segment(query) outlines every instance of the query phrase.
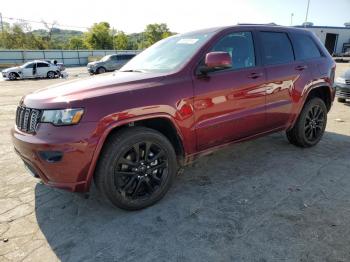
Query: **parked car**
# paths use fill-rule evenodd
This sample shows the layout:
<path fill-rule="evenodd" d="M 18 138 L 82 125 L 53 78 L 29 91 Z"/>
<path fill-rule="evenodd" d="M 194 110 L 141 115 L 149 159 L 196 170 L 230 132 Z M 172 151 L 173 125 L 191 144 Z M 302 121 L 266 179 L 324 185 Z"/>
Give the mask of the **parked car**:
<path fill-rule="evenodd" d="M 87 69 L 90 74 L 99 74 L 120 69 L 123 65 L 124 65 L 131 59 L 136 55 L 134 54 L 118 54 L 114 55 L 108 55 L 104 56 L 101 60 L 93 62 L 88 63 L 87 65 Z"/>
<path fill-rule="evenodd" d="M 31 61 L 26 63 L 21 66 L 15 67 L 13 67 L 6 69 L 1 72 L 3 77 L 3 78 L 11 80 L 21 79 L 36 78 L 49 78 L 51 79 L 57 77 L 61 75 L 61 68 L 59 65 L 55 65 L 47 62 L 45 61 L 38 60 L 34 61 Z"/>
<path fill-rule="evenodd" d="M 179 169 L 197 158 L 225 146 L 284 130 L 290 143 L 300 147 L 313 147 L 320 141 L 326 128 L 327 116 L 335 96 L 334 81 L 335 63 L 324 47 L 313 34 L 302 29 L 273 26 L 250 26 L 246 25 L 202 30 L 173 36 L 162 40 L 145 50 L 112 75 L 72 82 L 35 92 L 24 97 L 20 102 L 16 115 L 16 126 L 11 130 L 15 149 L 33 175 L 51 186 L 81 192 L 87 192 L 93 179 L 101 192 L 116 206 L 130 210 L 140 209 L 152 205 L 163 197 L 170 187 Z"/>
<path fill-rule="evenodd" d="M 336 94 L 338 102 L 343 103 L 347 102 L 346 101 L 346 99 L 350 99 L 350 69 L 343 74 L 335 80 Z"/>

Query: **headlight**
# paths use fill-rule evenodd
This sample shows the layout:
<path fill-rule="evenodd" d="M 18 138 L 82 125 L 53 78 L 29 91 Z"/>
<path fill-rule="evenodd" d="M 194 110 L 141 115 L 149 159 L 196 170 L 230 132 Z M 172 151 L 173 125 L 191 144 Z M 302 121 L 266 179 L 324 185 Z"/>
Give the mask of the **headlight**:
<path fill-rule="evenodd" d="M 337 83 L 346 84 L 345 79 L 342 77 L 338 77 L 336 80 Z"/>
<path fill-rule="evenodd" d="M 53 110 L 44 110 L 42 114 L 40 122 L 45 123 L 51 123 L 58 126 L 67 125 L 71 125 L 79 123 L 84 112 L 84 110 L 80 108 L 78 109 L 73 109 Z"/>

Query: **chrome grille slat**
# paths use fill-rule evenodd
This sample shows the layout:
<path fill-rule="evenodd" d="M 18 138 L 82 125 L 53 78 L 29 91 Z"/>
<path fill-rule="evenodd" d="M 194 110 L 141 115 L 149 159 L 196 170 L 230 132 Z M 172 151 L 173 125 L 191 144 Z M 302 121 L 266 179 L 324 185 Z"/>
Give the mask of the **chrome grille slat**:
<path fill-rule="evenodd" d="M 24 132 L 30 133 L 34 133 L 36 130 L 37 125 L 40 115 L 41 111 L 36 109 L 28 108 L 19 106 L 17 109 L 16 114 L 16 125 L 18 129 Z"/>

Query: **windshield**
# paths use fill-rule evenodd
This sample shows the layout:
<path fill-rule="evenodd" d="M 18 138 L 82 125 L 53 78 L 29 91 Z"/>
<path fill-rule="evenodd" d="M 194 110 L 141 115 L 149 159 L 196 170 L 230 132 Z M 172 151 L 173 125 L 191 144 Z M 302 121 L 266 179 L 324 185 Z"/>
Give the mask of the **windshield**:
<path fill-rule="evenodd" d="M 170 72 L 176 70 L 189 61 L 194 54 L 202 47 L 213 34 L 214 33 L 204 33 L 200 34 L 192 34 L 176 35 L 159 41 L 136 56 L 120 69 L 120 71 L 129 71 L 162 72 Z"/>
<path fill-rule="evenodd" d="M 110 57 L 110 55 L 108 55 L 103 57 L 102 57 L 100 61 L 103 62 L 107 61 Z"/>

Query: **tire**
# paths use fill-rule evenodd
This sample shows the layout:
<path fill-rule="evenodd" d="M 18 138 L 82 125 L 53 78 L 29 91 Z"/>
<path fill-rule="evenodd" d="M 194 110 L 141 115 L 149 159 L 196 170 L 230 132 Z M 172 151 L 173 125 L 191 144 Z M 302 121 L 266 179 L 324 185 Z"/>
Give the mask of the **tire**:
<path fill-rule="evenodd" d="M 347 101 L 345 100 L 347 99 L 338 97 L 337 100 L 339 103 L 344 103 Z"/>
<path fill-rule="evenodd" d="M 17 78 L 17 74 L 13 72 L 12 72 L 8 75 L 8 79 L 11 80 L 16 80 Z"/>
<path fill-rule="evenodd" d="M 327 109 L 325 104 L 323 100 L 316 97 L 308 101 L 304 106 L 293 128 L 286 132 L 287 137 L 290 143 L 299 147 L 303 147 L 305 148 L 315 146 L 321 139 L 324 133 L 326 127 L 327 121 Z"/>
<path fill-rule="evenodd" d="M 113 203 L 117 207 L 127 210 L 138 210 L 152 205 L 161 199 L 169 189 L 177 172 L 177 161 L 175 152 L 173 146 L 164 135 L 155 130 L 143 127 L 129 127 L 121 130 L 108 138 L 101 153 L 94 177 L 95 183 L 99 191 Z"/>
<path fill-rule="evenodd" d="M 104 67 L 100 67 L 96 70 L 97 74 L 101 74 L 106 72 L 106 69 Z"/>
<path fill-rule="evenodd" d="M 56 77 L 56 73 L 53 71 L 49 71 L 47 74 L 47 78 L 52 79 Z"/>

